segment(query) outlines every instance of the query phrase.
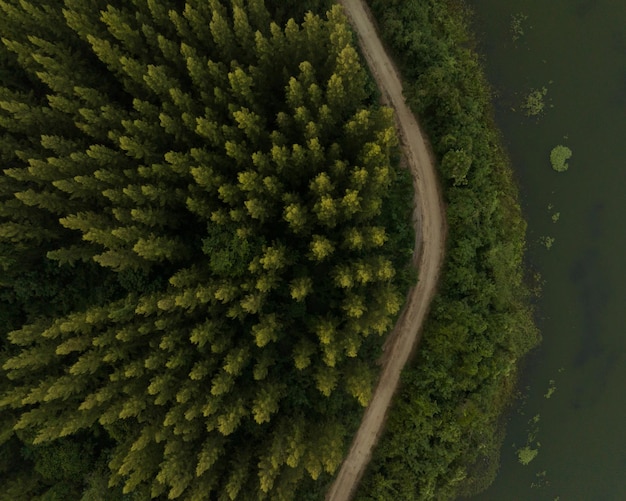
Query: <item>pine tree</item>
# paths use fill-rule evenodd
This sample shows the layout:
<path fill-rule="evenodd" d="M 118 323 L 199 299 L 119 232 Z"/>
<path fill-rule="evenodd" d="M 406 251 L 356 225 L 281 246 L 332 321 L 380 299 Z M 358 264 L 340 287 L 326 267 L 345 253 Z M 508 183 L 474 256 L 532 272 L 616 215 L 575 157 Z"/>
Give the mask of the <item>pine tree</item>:
<path fill-rule="evenodd" d="M 58 3 L 0 2 L 6 64 L 19 70 L 19 79 L 0 81 L 1 156 L 7 168 L 0 177 L 0 263 L 5 271 L 0 284 L 0 300 L 17 304 L 0 375 L 0 407 L 10 412 L 11 424 L 27 442 L 45 443 L 97 430 L 115 446 L 107 449 L 110 483 L 129 495 L 186 499 L 294 499 L 305 479 L 325 479 L 340 462 L 346 430 L 334 421 L 349 422 L 348 410 L 367 403 L 374 375 L 373 360 L 360 360 L 381 342 L 369 333 L 386 334 L 401 305 L 394 266 L 403 260 L 383 213 L 395 177 L 391 159 L 395 142 L 391 113 L 368 102 L 368 84 L 344 17 L 337 6 L 324 18 L 308 13 L 303 23 L 275 24 L 261 0 L 90 2 L 68 0 Z M 93 478 L 106 476 L 99 466 Z"/>

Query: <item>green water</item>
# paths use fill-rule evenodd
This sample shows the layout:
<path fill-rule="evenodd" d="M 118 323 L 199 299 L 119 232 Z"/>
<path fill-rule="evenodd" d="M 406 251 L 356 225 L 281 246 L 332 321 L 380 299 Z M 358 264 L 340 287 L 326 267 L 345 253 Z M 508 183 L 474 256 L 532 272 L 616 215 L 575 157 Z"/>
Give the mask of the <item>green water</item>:
<path fill-rule="evenodd" d="M 538 323 L 543 335 L 543 344 L 529 357 L 521 382 L 525 396 L 518 401 L 510 416 L 498 477 L 490 489 L 475 499 L 500 501 L 539 500 L 626 501 L 626 0 L 471 0 L 476 13 L 475 28 L 481 41 L 489 78 L 496 92 L 497 117 L 521 188 L 523 205 L 529 224 L 529 262 L 546 280 L 537 307 Z M 531 89 L 548 88 L 543 116 L 528 119 L 520 106 Z M 573 150 L 568 172 L 558 173 L 551 169 L 549 157 L 552 148 L 560 143 Z M 516 451 L 530 440 L 530 447 L 540 451 L 528 465 L 519 464 Z M 511 29 L 512 16 L 522 13 L 527 18 L 520 24 L 524 34 L 515 42 Z M 551 249 L 546 249 L 544 237 L 555 238 Z M 558 212 L 560 216 L 555 223 L 551 217 Z M 550 385 L 556 388 L 546 399 Z M 536 425 L 530 419 L 539 414 Z"/>

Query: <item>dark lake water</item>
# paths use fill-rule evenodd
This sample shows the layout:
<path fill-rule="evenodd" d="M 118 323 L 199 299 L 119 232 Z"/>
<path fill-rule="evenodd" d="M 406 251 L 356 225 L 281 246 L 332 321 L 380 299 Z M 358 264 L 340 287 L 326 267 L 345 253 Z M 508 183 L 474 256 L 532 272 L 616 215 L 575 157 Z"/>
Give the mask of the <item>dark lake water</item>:
<path fill-rule="evenodd" d="M 626 501 L 626 0 L 470 0 L 476 13 L 475 30 L 480 38 L 488 75 L 496 94 L 497 119 L 517 175 L 528 224 L 528 260 L 545 281 L 541 297 L 537 300 L 537 317 L 544 341 L 528 358 L 521 382 L 523 395 L 512 410 L 501 458 L 501 469 L 493 486 L 475 500 Z M 550 151 L 561 143 L 573 152 L 567 172 L 555 172 L 550 165 Z M 530 91 L 545 89 L 543 114 L 535 117 L 526 116 L 523 104 Z M 521 464 L 518 452 L 526 448 L 527 459 L 538 452 L 527 465 Z"/>

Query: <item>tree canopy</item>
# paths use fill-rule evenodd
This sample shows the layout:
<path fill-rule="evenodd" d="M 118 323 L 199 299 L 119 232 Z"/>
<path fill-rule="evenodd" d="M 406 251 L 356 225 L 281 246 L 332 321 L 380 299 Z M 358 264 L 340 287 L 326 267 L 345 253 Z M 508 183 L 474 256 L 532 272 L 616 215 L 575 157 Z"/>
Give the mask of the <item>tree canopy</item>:
<path fill-rule="evenodd" d="M 354 418 L 369 400 L 381 337 L 391 328 L 410 278 L 407 264 L 413 241 L 409 223 L 410 181 L 397 167 L 396 140 L 391 111 L 376 104 L 345 18 L 337 6 L 323 18 L 309 12 L 301 22 L 276 23 L 262 0 L 4 1 L 0 2 L 0 121 L 3 173 L 0 177 L 0 331 L 2 344 L 0 382 L 0 466 L 8 499 L 108 499 L 132 494 L 134 499 L 303 499 L 313 482 L 324 483 L 339 465 Z"/>
<path fill-rule="evenodd" d="M 447 250 L 437 297 L 433 302 L 415 360 L 403 370 L 401 387 L 390 411 L 387 424 L 356 498 L 360 501 L 387 500 L 440 500 L 467 497 L 486 488 L 496 475 L 505 419 L 502 415 L 515 390 L 517 363 L 538 341 L 538 331 L 534 325 L 523 263 L 526 229 L 510 164 L 493 119 L 490 88 L 486 81 L 468 24 L 471 14 L 465 2 L 430 0 L 370 0 L 371 9 L 404 77 L 404 87 L 408 102 L 424 126 L 438 161 L 448 221 Z"/>

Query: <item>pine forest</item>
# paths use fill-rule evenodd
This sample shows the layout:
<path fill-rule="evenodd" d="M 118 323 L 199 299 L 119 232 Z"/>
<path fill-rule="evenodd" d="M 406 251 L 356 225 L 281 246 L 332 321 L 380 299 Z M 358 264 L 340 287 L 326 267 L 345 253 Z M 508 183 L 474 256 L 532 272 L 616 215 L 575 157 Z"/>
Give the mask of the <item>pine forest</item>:
<path fill-rule="evenodd" d="M 339 465 L 375 380 L 380 347 L 397 314 L 413 276 L 408 263 L 414 243 L 409 217 L 413 194 L 409 176 L 398 167 L 398 151 L 391 110 L 380 106 L 341 8 L 276 23 L 279 13 L 261 0 L 122 0 L 0 1 L 1 63 L 0 113 L 2 172 L 0 179 L 0 326 L 2 337 L 0 460 L 3 500 L 71 499 L 304 499 L 326 484 Z"/>

